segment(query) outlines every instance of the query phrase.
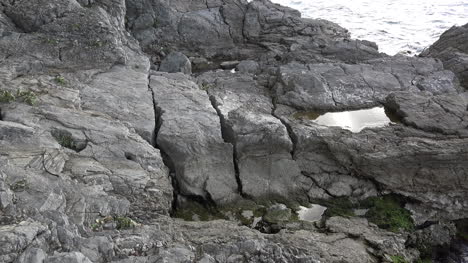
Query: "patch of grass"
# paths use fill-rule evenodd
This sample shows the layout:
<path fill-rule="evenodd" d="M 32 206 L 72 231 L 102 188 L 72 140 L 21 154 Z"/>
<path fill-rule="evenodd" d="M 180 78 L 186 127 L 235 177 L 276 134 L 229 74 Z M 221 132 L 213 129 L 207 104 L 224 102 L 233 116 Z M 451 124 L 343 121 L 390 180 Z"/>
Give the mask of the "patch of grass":
<path fill-rule="evenodd" d="M 67 84 L 67 82 L 63 76 L 58 75 L 58 76 L 55 77 L 54 80 L 56 83 L 62 86 L 63 86 Z"/>
<path fill-rule="evenodd" d="M 406 261 L 404 257 L 396 255 L 392 256 L 390 256 L 390 258 L 392 261 L 392 263 L 408 263 L 410 262 Z"/>
<path fill-rule="evenodd" d="M 368 220 L 381 228 L 389 230 L 393 232 L 410 231 L 414 229 L 414 223 L 412 219 L 409 211 L 403 208 L 403 204 L 401 200 L 394 196 L 385 196 L 381 197 L 368 198 L 367 202 L 370 207 L 369 210 L 365 215 Z"/>
<path fill-rule="evenodd" d="M 16 98 L 12 92 L 11 91 L 3 90 L 1 91 L 0 92 L 0 102 L 7 103 L 8 103 L 12 102 L 16 100 Z"/>
<path fill-rule="evenodd" d="M 32 106 L 33 105 L 36 103 L 37 97 L 35 93 L 31 91 L 27 91 L 17 90 L 17 92 L 16 97 L 18 98 L 25 103 L 26 103 Z"/>
<path fill-rule="evenodd" d="M 7 103 L 15 102 L 16 101 L 20 101 L 26 103 L 30 105 L 34 105 L 37 99 L 37 97 L 35 93 L 31 91 L 24 91 L 20 89 L 18 89 L 15 94 L 11 91 L 5 90 L 0 91 L 0 102 Z"/>

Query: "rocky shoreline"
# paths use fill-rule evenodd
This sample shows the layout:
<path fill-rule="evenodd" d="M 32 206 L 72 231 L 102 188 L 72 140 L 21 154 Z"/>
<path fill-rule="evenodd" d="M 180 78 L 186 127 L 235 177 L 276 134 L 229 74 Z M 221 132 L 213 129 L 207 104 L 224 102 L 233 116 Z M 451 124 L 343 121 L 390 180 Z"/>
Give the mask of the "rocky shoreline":
<path fill-rule="evenodd" d="M 351 39 L 346 29 L 328 21 L 301 18 L 298 11 L 263 0 L 171 0 L 0 0 L 0 262 L 117 262 L 121 263 L 172 262 L 429 262 L 464 262 L 463 241 L 468 238 L 468 95 L 467 88 L 468 26 L 454 27 L 442 35 L 441 39 L 419 57 L 390 56 L 380 53 L 375 43 Z M 357 132 L 318 124 L 314 118 L 324 113 L 372 108 L 383 107 L 392 119 L 389 125 L 367 128 Z M 327 208 L 321 220 L 310 222 L 301 220 L 298 210 L 311 204 L 320 204 Z M 455 251 L 460 256 L 446 255 L 448 251 Z"/>

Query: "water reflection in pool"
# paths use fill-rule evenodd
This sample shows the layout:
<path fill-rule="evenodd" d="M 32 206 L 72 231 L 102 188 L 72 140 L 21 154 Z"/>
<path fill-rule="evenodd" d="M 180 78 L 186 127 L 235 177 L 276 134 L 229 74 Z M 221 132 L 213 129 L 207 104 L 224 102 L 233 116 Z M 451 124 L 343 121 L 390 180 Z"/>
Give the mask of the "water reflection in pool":
<path fill-rule="evenodd" d="M 365 128 L 378 127 L 382 127 L 397 121 L 391 114 L 387 113 L 384 107 L 375 107 L 375 108 L 351 111 L 337 112 L 330 112 L 322 114 L 315 112 L 299 112 L 294 114 L 294 118 L 311 120 L 318 124 L 326 126 L 334 126 L 349 130 L 356 133 L 360 131 Z"/>
<path fill-rule="evenodd" d="M 316 204 L 311 204 L 310 207 L 306 207 L 300 206 L 300 210 L 297 212 L 300 220 L 306 221 L 313 222 L 321 220 L 322 217 L 327 208 Z"/>

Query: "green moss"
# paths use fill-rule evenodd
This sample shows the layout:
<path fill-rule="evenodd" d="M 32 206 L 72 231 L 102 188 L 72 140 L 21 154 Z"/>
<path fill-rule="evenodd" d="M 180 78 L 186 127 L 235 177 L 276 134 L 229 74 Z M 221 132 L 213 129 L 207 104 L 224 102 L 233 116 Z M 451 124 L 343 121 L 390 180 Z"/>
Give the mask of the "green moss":
<path fill-rule="evenodd" d="M 387 229 L 394 232 L 405 231 L 410 231 L 414 229 L 414 223 L 412 219 L 409 211 L 403 208 L 403 203 L 399 198 L 392 196 L 386 196 L 380 197 L 371 198 L 367 200 L 370 206 L 369 211 L 364 215 L 371 222 L 384 229 Z"/>
<path fill-rule="evenodd" d="M 60 76 L 56 76 L 54 79 L 54 81 L 58 84 L 63 86 L 67 84 L 67 82 L 64 77 Z"/>
<path fill-rule="evenodd" d="M 327 207 L 327 209 L 324 214 L 325 219 L 326 218 L 335 216 L 339 216 L 350 217 L 355 216 L 354 209 L 354 208 L 358 207 L 358 204 L 352 202 L 349 198 L 343 197 L 338 197 L 340 198 L 335 198 L 327 200 L 317 200 L 316 203 L 321 205 Z"/>
<path fill-rule="evenodd" d="M 392 263 L 408 263 L 408 261 L 406 261 L 404 257 L 395 255 L 394 256 L 390 256 L 390 258 L 392 261 Z"/>

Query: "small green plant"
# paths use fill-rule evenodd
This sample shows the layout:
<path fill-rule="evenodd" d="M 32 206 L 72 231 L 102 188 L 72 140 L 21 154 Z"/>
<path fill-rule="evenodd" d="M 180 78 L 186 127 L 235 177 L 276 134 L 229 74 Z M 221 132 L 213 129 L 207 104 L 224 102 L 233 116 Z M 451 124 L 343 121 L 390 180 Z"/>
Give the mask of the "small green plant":
<path fill-rule="evenodd" d="M 12 92 L 11 91 L 3 90 L 4 91 L 0 91 L 0 102 L 7 103 L 8 103 L 12 102 L 16 100 L 16 98 Z"/>
<path fill-rule="evenodd" d="M 202 84 L 200 87 L 200 89 L 206 91 L 210 89 L 211 88 L 213 88 L 213 85 L 209 84 Z"/>
<path fill-rule="evenodd" d="M 34 105 L 37 99 L 36 94 L 33 92 L 29 91 L 25 91 L 17 90 L 17 92 L 16 97 L 20 99 L 24 102 L 30 105 Z"/>
<path fill-rule="evenodd" d="M 406 261 L 404 257 L 396 255 L 392 256 L 390 256 L 390 258 L 392 261 L 392 263 L 408 263 L 408 261 Z"/>
<path fill-rule="evenodd" d="M 19 89 L 18 89 L 15 95 L 12 91 L 5 91 L 7 90 L 0 91 L 0 102 L 7 103 L 13 102 L 16 101 L 20 101 L 26 103 L 30 105 L 34 105 L 37 99 L 36 95 L 34 92 L 30 91 L 23 91 Z"/>
<path fill-rule="evenodd" d="M 127 217 L 117 217 L 116 216 L 115 221 L 117 224 L 116 228 L 120 230 L 123 229 L 133 228 L 137 226 L 137 223 L 131 219 Z"/>
<path fill-rule="evenodd" d="M 54 80 L 56 83 L 63 86 L 66 85 L 67 82 L 63 76 L 58 75 L 58 76 L 55 77 Z"/>
<path fill-rule="evenodd" d="M 381 197 L 377 197 L 368 199 L 370 206 L 368 212 L 364 215 L 371 222 L 384 229 L 387 229 L 393 232 L 406 231 L 410 231 L 414 229 L 414 223 L 412 219 L 409 211 L 403 208 L 402 202 L 397 197 L 391 196 L 385 196 Z"/>
<path fill-rule="evenodd" d="M 60 42 L 58 40 L 50 38 L 44 38 L 44 43 L 46 43 L 52 45 L 56 45 Z"/>
<path fill-rule="evenodd" d="M 97 223 L 93 223 L 92 225 L 91 223 L 91 229 L 94 231 L 98 231 L 100 229 L 101 225 Z"/>

